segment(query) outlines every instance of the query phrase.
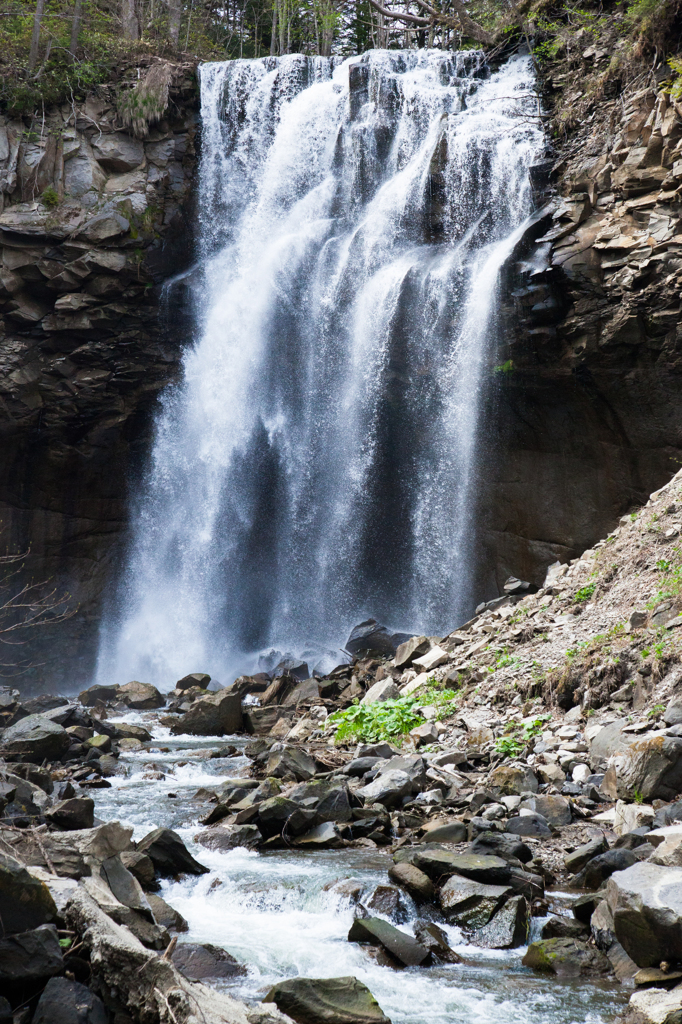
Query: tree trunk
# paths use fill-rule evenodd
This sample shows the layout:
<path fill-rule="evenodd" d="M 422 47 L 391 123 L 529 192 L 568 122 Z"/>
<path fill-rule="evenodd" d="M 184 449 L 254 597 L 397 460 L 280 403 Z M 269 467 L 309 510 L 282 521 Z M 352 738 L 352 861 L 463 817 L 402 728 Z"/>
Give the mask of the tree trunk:
<path fill-rule="evenodd" d="M 172 42 L 175 46 L 178 46 L 182 8 L 181 4 L 181 0 L 168 0 L 169 20 L 169 35 Z"/>
<path fill-rule="evenodd" d="M 276 0 L 273 0 L 272 25 L 270 55 L 273 56 L 276 54 L 277 46 L 277 4 Z"/>
<path fill-rule="evenodd" d="M 41 24 L 43 16 L 45 0 L 36 0 L 36 6 L 35 10 L 28 65 L 29 70 L 33 70 L 37 62 L 39 52 L 40 34 Z"/>
<path fill-rule="evenodd" d="M 82 0 L 75 0 L 74 10 L 71 31 L 69 51 L 72 57 L 75 58 L 80 30 L 82 21 Z"/>
<path fill-rule="evenodd" d="M 139 25 L 135 9 L 135 0 L 122 0 L 121 11 L 121 16 L 123 37 L 128 40 L 137 40 L 139 37 Z"/>

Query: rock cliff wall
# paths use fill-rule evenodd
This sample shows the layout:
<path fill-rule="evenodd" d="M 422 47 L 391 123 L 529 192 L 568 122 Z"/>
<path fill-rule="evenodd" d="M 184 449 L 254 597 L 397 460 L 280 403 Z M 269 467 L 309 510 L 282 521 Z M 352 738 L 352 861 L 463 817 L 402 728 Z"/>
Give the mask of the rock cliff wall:
<path fill-rule="evenodd" d="M 54 638 L 44 629 L 27 647 L 40 665 L 26 679 L 47 675 L 55 686 L 89 677 L 102 596 L 125 520 L 129 482 L 148 447 L 151 413 L 157 394 L 178 372 L 184 325 L 181 286 L 166 294 L 162 283 L 191 266 L 193 247 L 193 190 L 198 99 L 194 67 L 162 65 L 169 90 L 167 108 L 154 125 L 122 130 L 114 87 L 34 119 L 0 119 L 0 523 L 0 551 L 30 551 L 26 571 L 33 580 L 51 579 L 60 591 L 67 588 L 80 612 Z M 69 665 L 62 671 L 66 651 Z"/>

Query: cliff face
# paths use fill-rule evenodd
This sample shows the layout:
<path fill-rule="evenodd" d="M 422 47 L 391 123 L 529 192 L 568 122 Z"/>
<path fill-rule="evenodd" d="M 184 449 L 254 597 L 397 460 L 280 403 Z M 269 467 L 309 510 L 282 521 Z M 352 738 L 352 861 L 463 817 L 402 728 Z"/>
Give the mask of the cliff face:
<path fill-rule="evenodd" d="M 197 93 L 193 68 L 177 66 L 169 69 L 170 93 L 167 113 L 143 138 L 120 128 L 115 99 L 104 90 L 84 104 L 47 112 L 44 122 L 0 121 L 1 253 L 0 344 L 0 511 L 3 548 L 30 549 L 29 575 L 70 589 L 80 613 L 51 637 L 46 629 L 29 648 L 41 665 L 26 678 L 69 687 L 88 678 L 96 645 L 97 625 L 125 527 L 129 485 L 149 451 L 153 409 L 158 391 L 177 376 L 182 345 L 189 335 L 181 285 L 163 302 L 162 282 L 191 266 L 196 213 L 191 185 L 196 172 Z M 682 106 L 674 103 L 652 75 L 582 108 L 582 119 L 534 172 L 540 211 L 503 275 L 502 334 L 505 340 L 491 367 L 487 420 L 482 430 L 479 599 L 493 597 L 509 574 L 541 582 L 548 563 L 574 557 L 611 529 L 620 517 L 673 475 L 682 460 L 680 281 L 682 277 Z M 544 76 L 549 111 L 605 59 L 605 53 L 588 46 L 577 59 Z"/>
<path fill-rule="evenodd" d="M 1 549 L 11 551 L 30 550 L 25 573 L 34 580 L 51 579 L 60 592 L 67 588 L 80 612 L 51 637 L 45 628 L 19 654 L 40 664 L 24 678 L 27 683 L 45 676 L 57 685 L 81 681 L 90 670 L 102 597 L 125 520 L 129 481 L 148 446 L 152 407 L 159 390 L 177 375 L 184 328 L 181 287 L 173 290 L 169 302 L 163 302 L 162 281 L 190 266 L 193 246 L 193 191 L 198 100 L 194 68 L 166 64 L 160 69 L 169 87 L 167 111 L 153 127 L 121 130 L 115 93 L 103 89 L 83 103 L 48 111 L 42 121 L 0 119 L 0 495 Z"/>
<path fill-rule="evenodd" d="M 611 529 L 623 513 L 645 502 L 648 494 L 672 477 L 682 461 L 682 319 L 679 311 L 682 264 L 682 107 L 657 85 L 657 74 L 649 71 L 630 87 L 610 89 L 614 97 L 583 104 L 580 123 L 536 172 L 541 213 L 506 273 L 504 347 L 498 354 L 488 424 L 483 437 L 489 467 L 481 491 L 481 592 L 491 597 L 509 573 L 541 583 L 547 563 L 575 557 Z M 578 104 L 586 77 L 607 67 L 611 52 L 583 44 L 585 50 L 544 77 L 549 111 L 556 96 Z M 670 73 L 663 65 L 658 80 Z"/>

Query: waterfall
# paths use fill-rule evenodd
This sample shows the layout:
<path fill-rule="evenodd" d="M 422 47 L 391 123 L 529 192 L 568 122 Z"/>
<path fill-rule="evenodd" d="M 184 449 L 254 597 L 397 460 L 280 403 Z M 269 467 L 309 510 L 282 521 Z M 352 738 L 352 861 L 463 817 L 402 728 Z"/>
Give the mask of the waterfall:
<path fill-rule="evenodd" d="M 202 670 L 220 678 L 255 665 L 258 651 L 274 647 L 336 662 L 351 625 L 371 614 L 391 627 L 434 634 L 453 627 L 470 610 L 478 415 L 496 351 L 497 278 L 532 208 L 528 169 L 544 152 L 530 59 L 518 56 L 492 74 L 480 52 L 374 51 L 346 60 L 295 55 L 207 64 L 201 68 L 202 159 L 199 188 L 202 257 L 194 344 L 185 351 L 183 382 L 163 395 L 148 472 L 132 511 L 130 551 L 119 603 L 103 627 L 98 675 L 116 683 L 135 677 L 167 686 L 182 673 Z"/>

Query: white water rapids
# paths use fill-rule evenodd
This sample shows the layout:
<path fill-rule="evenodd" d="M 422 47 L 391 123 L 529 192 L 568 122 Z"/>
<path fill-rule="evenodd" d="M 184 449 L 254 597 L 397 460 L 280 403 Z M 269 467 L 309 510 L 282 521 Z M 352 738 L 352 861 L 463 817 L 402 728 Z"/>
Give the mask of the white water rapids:
<path fill-rule="evenodd" d="M 496 349 L 497 279 L 532 208 L 528 169 L 544 152 L 530 60 L 519 56 L 491 74 L 479 52 L 375 51 L 347 60 L 293 56 L 210 64 L 202 66 L 201 267 L 195 275 L 196 341 L 185 353 L 183 383 L 164 394 L 148 473 L 134 502 L 128 563 L 117 609 L 111 609 L 103 632 L 98 678 L 109 683 L 138 678 L 164 686 L 189 671 L 206 671 L 221 679 L 255 665 L 257 652 L 275 647 L 334 664 L 352 625 L 371 614 L 394 629 L 443 633 L 470 612 L 479 417 Z"/>
<path fill-rule="evenodd" d="M 526 1024 L 610 1024 L 629 995 L 618 985 L 547 978 L 521 966 L 524 948 L 507 951 L 489 951 L 465 944 L 458 928 L 445 926 L 451 943 L 470 963 L 398 970 L 377 964 L 365 947 L 346 941 L 354 915 L 351 903 L 325 887 L 339 878 L 353 878 L 367 884 L 367 895 L 376 884 L 389 885 L 387 871 L 392 859 L 383 850 L 357 849 L 259 854 L 240 849 L 225 853 L 213 852 L 191 842 L 200 827 L 195 822 L 212 806 L 194 797 L 200 788 L 213 789 L 226 778 L 244 773 L 246 758 L 208 760 L 195 750 L 244 744 L 244 737 L 169 739 L 167 730 L 154 725 L 152 716 L 130 714 L 127 718 L 154 730 L 156 750 L 121 755 L 121 761 L 129 775 L 110 779 L 113 788 L 91 791 L 96 801 L 96 814 L 103 820 L 117 819 L 134 826 L 137 841 L 157 826 L 176 828 L 198 861 L 210 868 L 210 874 L 165 882 L 160 894 L 187 919 L 190 929 L 178 941 L 208 942 L 225 949 L 249 969 L 246 976 L 213 983 L 248 1001 L 261 1000 L 273 983 L 292 976 L 327 977 L 354 975 L 368 986 L 393 1024 Z M 408 919 L 399 926 L 412 935 L 411 924 L 419 913 L 408 899 Z M 566 912 L 566 900 L 550 895 L 552 911 Z M 149 778 L 151 767 L 166 778 Z"/>

